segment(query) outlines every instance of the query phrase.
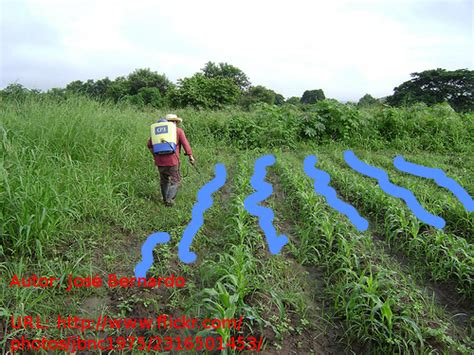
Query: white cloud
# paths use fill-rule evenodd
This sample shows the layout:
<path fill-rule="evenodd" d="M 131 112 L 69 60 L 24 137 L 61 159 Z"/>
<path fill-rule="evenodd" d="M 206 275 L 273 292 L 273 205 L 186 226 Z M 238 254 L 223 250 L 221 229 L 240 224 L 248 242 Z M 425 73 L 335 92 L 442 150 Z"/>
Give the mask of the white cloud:
<path fill-rule="evenodd" d="M 365 1 L 241 1 L 233 3 L 212 0 L 198 1 L 163 2 L 147 0 L 137 1 L 91 1 L 28 0 L 24 4 L 27 11 L 22 17 L 38 21 L 52 30 L 57 38 L 47 45 L 25 41 L 13 46 L 16 57 L 21 57 L 23 66 L 12 63 L 10 55 L 5 56 L 2 71 L 6 68 L 17 72 L 4 75 L 6 79 L 32 72 L 27 66 L 55 63 L 68 72 L 62 73 L 57 85 L 76 79 L 111 77 L 127 74 L 137 67 L 148 67 L 167 74 L 172 80 L 191 75 L 197 71 L 209 60 L 218 62 L 225 61 L 239 67 L 247 73 L 253 83 L 265 85 L 287 96 L 300 96 L 305 89 L 322 88 L 329 97 L 356 100 L 367 92 L 377 96 L 390 95 L 393 87 L 408 79 L 410 73 L 437 67 L 452 69 L 472 67 L 472 32 L 466 33 L 465 26 L 447 26 L 457 20 L 454 15 L 466 23 L 465 5 L 463 1 L 439 3 L 439 8 L 431 6 L 428 14 L 420 11 L 428 6 L 422 1 L 401 1 L 395 2 Z M 44 80 L 36 74 L 33 82 L 25 77 L 27 84 L 51 83 L 51 72 L 44 70 Z M 439 19 L 443 6 L 451 10 L 445 19 Z M 16 36 L 22 36 L 16 31 L 10 31 Z M 7 84 L 2 78 L 1 86 Z"/>

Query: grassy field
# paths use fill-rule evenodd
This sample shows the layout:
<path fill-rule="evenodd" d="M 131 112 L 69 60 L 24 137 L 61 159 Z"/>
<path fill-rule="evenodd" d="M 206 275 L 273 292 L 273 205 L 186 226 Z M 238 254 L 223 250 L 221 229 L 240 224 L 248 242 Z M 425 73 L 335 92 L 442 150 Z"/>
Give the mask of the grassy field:
<path fill-rule="evenodd" d="M 175 113 L 184 118 L 184 128 L 197 160 L 197 170 L 182 159 L 183 184 L 174 208 L 166 208 L 161 202 L 158 172 L 146 147 L 149 125 L 166 112 L 140 112 L 126 106 L 118 107 L 75 97 L 60 103 L 36 97 L 18 101 L 2 101 L 0 109 L 0 279 L 3 284 L 0 290 L 0 346 L 7 352 L 10 340 L 21 336 L 59 338 L 76 332 L 55 329 L 39 330 L 11 329 L 10 316 L 28 315 L 53 318 L 59 314 L 93 318 L 102 315 L 136 318 L 165 314 L 223 318 L 244 317 L 242 329 L 208 333 L 226 338 L 237 335 L 264 337 L 263 350 L 274 353 L 474 353 L 474 213 L 468 213 L 452 194 L 431 181 L 399 172 L 392 166 L 393 157 L 401 154 L 409 161 L 442 169 L 474 196 L 474 115 L 458 115 L 441 106 L 433 108 L 380 109 L 357 111 L 353 108 L 323 106 L 299 114 L 296 109 L 261 108 L 251 112 L 181 110 Z M 70 292 L 62 288 L 10 288 L 7 283 L 14 275 L 48 275 L 65 281 L 68 275 L 133 276 L 133 268 L 141 260 L 140 249 L 147 236 L 156 231 L 169 232 L 172 241 L 154 248 L 155 261 L 147 276 L 175 274 L 186 278 L 185 288 L 167 289 L 83 288 Z M 271 255 L 257 219 L 246 212 L 243 200 L 254 191 L 250 185 L 255 159 L 265 154 L 275 154 L 276 164 L 267 170 L 267 180 L 273 184 L 273 195 L 262 204 L 274 209 L 276 232 L 287 235 L 289 242 L 278 255 Z M 446 219 L 446 227 L 440 231 L 418 221 L 402 201 L 383 193 L 375 180 L 360 175 L 346 165 L 342 153 L 350 148 L 364 161 L 387 171 L 393 183 L 410 189 L 427 210 Z M 204 224 L 195 237 L 191 248 L 199 256 L 194 264 L 183 264 L 178 257 L 178 243 L 189 221 L 198 190 L 214 176 L 214 164 L 225 163 L 228 181 L 214 196 L 214 205 L 204 213 Z M 318 156 L 317 167 L 328 172 L 340 198 L 354 205 L 369 222 L 369 231 L 359 233 L 347 218 L 331 208 L 323 197 L 314 193 L 313 181 L 303 173 L 303 159 L 310 154 Z M 160 335 L 196 335 L 184 330 L 168 330 Z M 136 330 L 126 335 L 156 335 L 156 331 Z M 94 339 L 100 335 L 89 329 L 83 336 Z M 111 330 L 106 335 L 124 335 L 119 330 Z M 309 129 L 297 130 L 300 119 Z"/>

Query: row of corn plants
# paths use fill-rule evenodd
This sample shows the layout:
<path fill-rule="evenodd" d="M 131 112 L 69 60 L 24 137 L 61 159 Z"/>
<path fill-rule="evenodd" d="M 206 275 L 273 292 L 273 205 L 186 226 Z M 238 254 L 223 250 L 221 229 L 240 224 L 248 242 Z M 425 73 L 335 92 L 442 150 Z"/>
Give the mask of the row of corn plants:
<path fill-rule="evenodd" d="M 390 156 L 382 154 L 375 154 L 367 152 L 362 152 L 359 157 L 371 165 L 380 167 L 388 172 L 393 183 L 413 191 L 416 197 L 428 211 L 445 219 L 446 221 L 446 229 L 457 236 L 465 238 L 469 242 L 474 241 L 474 213 L 467 211 L 460 201 L 449 191 L 436 185 L 434 182 L 397 171 L 393 164 L 393 160 Z M 428 166 L 433 166 L 433 162 L 418 158 L 416 163 Z M 448 175 L 458 181 L 462 180 L 457 174 L 453 176 L 451 171 Z M 469 185 L 464 187 L 468 192 L 471 187 Z M 465 174 L 469 175 L 473 171 L 466 171 Z M 339 153 L 339 159 L 343 156 Z"/>
<path fill-rule="evenodd" d="M 296 164 L 279 163 L 279 173 L 293 209 L 298 211 L 294 221 L 298 228 L 299 244 L 297 258 L 306 264 L 324 266 L 327 285 L 326 290 L 329 299 L 333 300 L 334 316 L 343 320 L 346 327 L 345 332 L 349 345 L 360 344 L 360 351 L 387 353 L 398 352 L 429 352 L 433 350 L 468 352 L 468 348 L 449 334 L 453 327 L 413 283 L 405 278 L 395 263 L 391 263 L 381 250 L 375 245 L 369 233 L 357 233 L 346 218 L 329 208 L 323 197 L 315 194 L 309 179 L 304 177 L 302 173 L 303 169 L 296 169 Z"/>
<path fill-rule="evenodd" d="M 206 220 L 214 220 L 215 227 L 204 231 L 205 237 L 196 243 L 196 248 L 205 252 L 200 254 L 202 261 L 199 267 L 200 292 L 196 292 L 189 307 L 189 311 L 196 312 L 201 316 L 221 318 L 238 318 L 242 315 L 244 325 L 240 331 L 233 329 L 218 329 L 217 332 L 226 343 L 230 336 L 255 336 L 265 333 L 264 328 L 270 328 L 275 335 L 276 343 L 270 343 L 266 338 L 263 345 L 265 349 L 278 349 L 279 343 L 292 329 L 289 313 L 297 313 L 303 316 L 306 307 L 300 293 L 301 285 L 289 280 L 285 262 L 281 257 L 276 260 L 268 256 L 266 243 L 260 232 L 254 218 L 245 210 L 244 199 L 253 192 L 249 182 L 252 172 L 252 156 L 242 153 L 241 160 L 228 173 L 228 186 L 224 187 L 229 190 L 220 199 L 216 199 L 212 214 L 206 216 Z"/>
<path fill-rule="evenodd" d="M 251 251 L 243 240 L 249 232 L 248 225 L 243 218 L 245 211 L 238 205 L 239 197 L 236 192 L 239 188 L 237 180 L 228 169 L 228 178 L 227 187 L 229 191 L 226 198 L 220 201 L 215 200 L 217 210 L 216 215 L 209 217 L 222 226 L 210 232 L 208 238 L 203 241 L 202 249 L 208 252 L 202 256 L 203 261 L 199 268 L 199 272 L 201 283 L 200 292 L 196 292 L 195 298 L 202 315 L 210 316 L 218 318 L 238 318 L 244 316 L 244 327 L 240 331 L 235 329 L 218 329 L 217 333 L 223 338 L 225 344 L 231 336 L 243 335 L 244 329 L 252 329 L 253 324 L 248 320 L 256 320 L 261 321 L 261 317 L 257 310 L 249 305 L 247 301 L 248 297 L 256 291 L 258 285 L 256 268 L 258 263 Z M 226 353 L 233 350 L 228 349 L 222 352 Z M 223 202 L 228 206 L 222 206 Z"/>
<path fill-rule="evenodd" d="M 364 177 L 352 170 L 348 166 L 336 165 L 322 154 L 320 161 L 320 168 L 328 172 L 331 176 L 333 184 L 341 195 L 356 206 L 361 214 L 371 220 L 375 227 L 380 229 L 391 246 L 421 263 L 435 281 L 453 280 L 456 284 L 459 292 L 469 298 L 474 297 L 474 266 L 472 262 L 474 255 L 474 246 L 464 239 L 447 232 L 429 227 L 416 218 L 401 200 L 388 195 L 380 189 L 374 180 Z"/>

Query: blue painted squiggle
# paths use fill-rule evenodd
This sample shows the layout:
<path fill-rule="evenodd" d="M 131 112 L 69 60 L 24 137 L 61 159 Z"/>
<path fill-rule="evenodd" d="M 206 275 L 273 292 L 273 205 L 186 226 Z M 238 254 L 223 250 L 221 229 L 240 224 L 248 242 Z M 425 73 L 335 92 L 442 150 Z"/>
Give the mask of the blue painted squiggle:
<path fill-rule="evenodd" d="M 178 258 L 185 263 L 193 263 L 196 259 L 196 254 L 189 250 L 194 237 L 204 222 L 203 215 L 206 210 L 212 206 L 213 202 L 211 195 L 225 184 L 226 178 L 226 170 L 224 164 L 215 164 L 215 170 L 216 174 L 215 178 L 202 187 L 199 191 L 197 196 L 198 200 L 194 206 L 192 212 L 192 219 L 184 231 L 182 238 L 179 243 L 178 248 Z"/>
<path fill-rule="evenodd" d="M 329 186 L 330 176 L 327 172 L 315 168 L 317 161 L 317 157 L 312 155 L 305 157 L 304 164 L 304 170 L 306 174 L 314 180 L 314 191 L 319 194 L 325 197 L 330 206 L 348 217 L 352 223 L 359 231 L 363 231 L 367 230 L 369 224 L 367 220 L 360 216 L 357 210 L 351 205 L 337 198 L 335 189 Z"/>
<path fill-rule="evenodd" d="M 169 234 L 164 232 L 156 232 L 147 237 L 147 239 L 142 246 L 141 251 L 142 258 L 141 262 L 136 265 L 135 270 L 135 278 L 145 278 L 147 272 L 152 265 L 154 260 L 153 259 L 153 251 L 154 247 L 158 244 L 163 244 L 167 243 L 170 239 Z"/>
<path fill-rule="evenodd" d="M 445 226 L 445 222 L 443 218 L 431 214 L 424 209 L 410 190 L 401 187 L 394 184 L 389 181 L 388 174 L 383 170 L 369 165 L 359 160 L 355 154 L 351 151 L 344 151 L 344 159 L 351 168 L 362 174 L 378 180 L 379 185 L 383 191 L 390 195 L 404 200 L 408 207 L 415 215 L 419 219 L 424 222 L 437 228 L 442 228 Z"/>
<path fill-rule="evenodd" d="M 451 191 L 460 201 L 468 212 L 474 211 L 474 200 L 470 196 L 454 179 L 447 177 L 443 170 L 436 168 L 432 168 L 428 167 L 405 161 L 402 156 L 396 156 L 393 161 L 394 165 L 398 170 L 420 177 L 432 179 L 439 185 Z"/>
<path fill-rule="evenodd" d="M 258 205 L 258 203 L 269 197 L 272 193 L 273 189 L 271 184 L 264 181 L 266 174 L 266 167 L 275 163 L 275 157 L 272 155 L 268 155 L 258 158 L 255 162 L 254 173 L 251 179 L 251 186 L 257 191 L 244 200 L 244 206 L 247 211 L 254 216 L 259 217 L 259 224 L 265 234 L 270 251 L 273 254 L 278 254 L 281 250 L 288 242 L 288 238 L 284 235 L 277 235 L 276 231 L 272 223 L 274 218 L 274 214 L 272 209 Z"/>

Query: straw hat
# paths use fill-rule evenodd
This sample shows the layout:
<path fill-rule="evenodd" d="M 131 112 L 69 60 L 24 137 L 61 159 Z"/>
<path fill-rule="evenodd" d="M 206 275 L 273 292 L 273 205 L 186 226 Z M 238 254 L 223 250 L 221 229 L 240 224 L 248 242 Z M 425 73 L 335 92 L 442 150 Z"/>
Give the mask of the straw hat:
<path fill-rule="evenodd" d="M 176 121 L 181 122 L 183 121 L 182 118 L 179 117 L 175 114 L 167 114 L 165 118 L 166 118 L 167 121 Z"/>

